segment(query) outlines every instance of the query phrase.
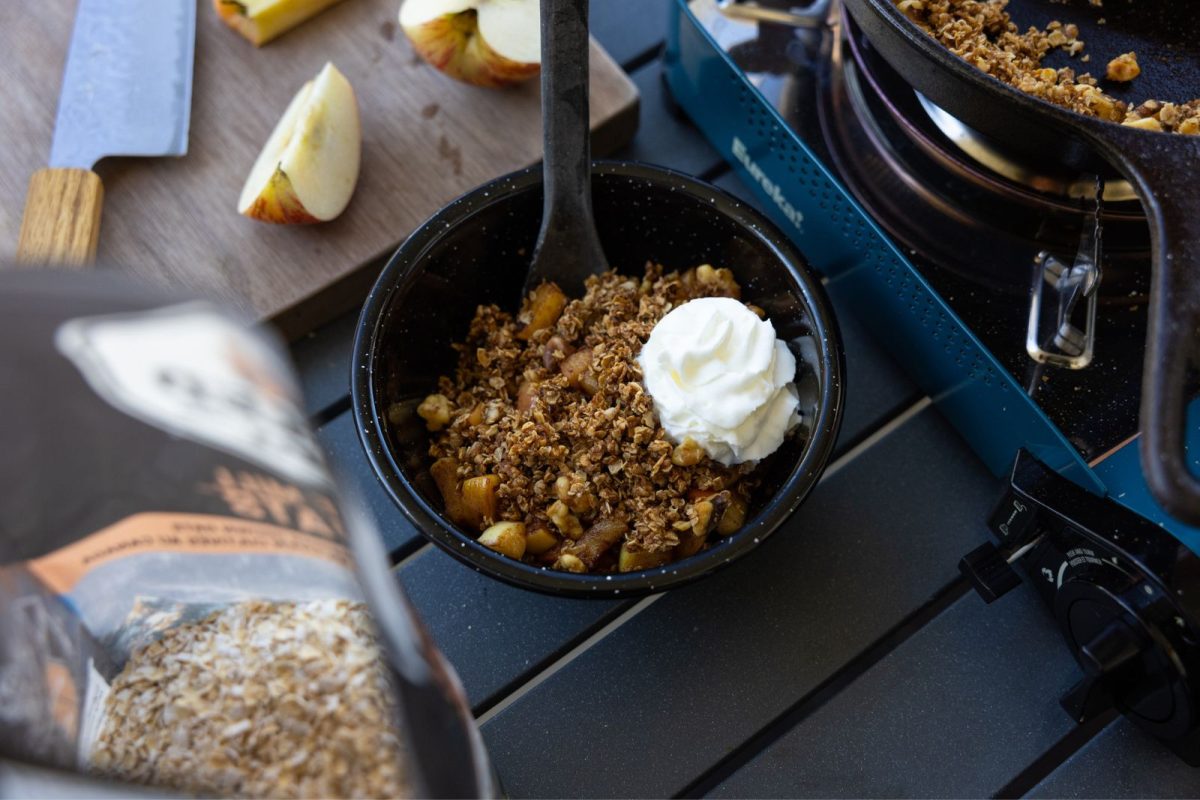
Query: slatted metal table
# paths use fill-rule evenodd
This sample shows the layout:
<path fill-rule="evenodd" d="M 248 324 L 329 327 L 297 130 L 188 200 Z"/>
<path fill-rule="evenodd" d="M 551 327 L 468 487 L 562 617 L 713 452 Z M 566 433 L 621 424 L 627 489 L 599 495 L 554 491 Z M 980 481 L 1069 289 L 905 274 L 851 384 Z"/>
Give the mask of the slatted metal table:
<path fill-rule="evenodd" d="M 742 562 L 695 585 L 635 601 L 556 599 L 512 588 L 470 570 L 428 544 L 392 504 L 374 477 L 358 442 L 348 399 L 349 354 L 357 313 L 347 314 L 293 344 L 313 421 L 330 456 L 367 500 L 396 565 L 397 576 L 464 683 L 506 793 L 514 797 L 613 796 L 888 796 L 1183 797 L 1200 795 L 1200 774 L 1119 717 L 1077 728 L 1059 707 L 1058 698 L 1079 676 L 1049 614 L 1025 586 L 987 607 L 969 590 L 955 568 L 959 557 L 988 538 L 984 520 L 1001 488 L 929 402 L 844 311 L 840 313 L 848 367 L 848 406 L 835 458 L 811 498 L 775 536 Z M 592 32 L 633 78 L 642 92 L 641 124 L 635 141 L 619 157 L 654 162 L 695 174 L 749 200 L 747 190 L 697 131 L 668 111 L 659 76 L 668 0 L 598 0 L 592 4 Z"/>

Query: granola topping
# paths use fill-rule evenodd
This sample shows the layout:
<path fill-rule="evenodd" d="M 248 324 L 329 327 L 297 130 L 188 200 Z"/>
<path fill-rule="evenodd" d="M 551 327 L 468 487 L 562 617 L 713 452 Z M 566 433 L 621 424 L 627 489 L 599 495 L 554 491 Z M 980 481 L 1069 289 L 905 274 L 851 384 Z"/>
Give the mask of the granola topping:
<path fill-rule="evenodd" d="M 437 394 L 451 405 L 448 423 L 442 428 L 442 400 L 431 401 L 427 425 L 431 431 L 431 472 L 446 503 L 447 516 L 462 526 L 483 532 L 507 521 L 524 525 L 494 531 L 479 540 L 499 552 L 534 563 L 574 572 L 626 571 L 656 566 L 701 550 L 714 537 L 734 532 L 744 519 L 753 484 L 751 463 L 726 468 L 692 445 L 672 443 L 659 420 L 636 358 L 657 322 L 671 310 L 695 297 L 739 298 L 740 290 L 730 271 L 705 265 L 679 274 L 650 264 L 641 279 L 611 272 L 588 279 L 584 297 L 568 301 L 553 284 L 542 285 L 528 300 L 516 318 L 495 306 L 480 306 L 461 345 L 456 373 L 440 379 Z M 488 496 L 467 496 L 466 486 L 487 475 L 497 479 Z M 525 532 L 524 549 L 515 542 L 517 530 Z"/>
<path fill-rule="evenodd" d="M 951 51 L 979 69 L 1024 92 L 1081 114 L 1146 129 L 1200 135 L 1200 98 L 1174 103 L 1151 99 L 1132 107 L 1104 92 L 1095 77 L 1086 72 L 1079 74 L 1071 67 L 1056 69 L 1042 67 L 1042 60 L 1055 48 L 1063 49 L 1073 57 L 1082 54 L 1085 45 L 1075 24 L 1052 21 L 1043 29 L 1030 27 L 1023 34 L 1005 9 L 1009 0 L 894 0 L 895 5 L 914 23 Z M 1113 57 L 1105 76 L 1114 81 L 1132 81 L 1140 71 L 1133 52 Z M 1086 53 L 1080 61 L 1090 60 Z"/>

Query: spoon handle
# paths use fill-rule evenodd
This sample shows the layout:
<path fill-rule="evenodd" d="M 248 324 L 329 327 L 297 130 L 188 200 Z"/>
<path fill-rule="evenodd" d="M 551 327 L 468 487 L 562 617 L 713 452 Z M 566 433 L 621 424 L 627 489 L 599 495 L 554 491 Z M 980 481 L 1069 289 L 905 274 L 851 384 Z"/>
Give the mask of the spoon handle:
<path fill-rule="evenodd" d="M 554 279 L 566 292 L 581 290 L 583 278 L 606 268 L 593 221 L 591 195 L 591 170 L 588 83 L 588 0 L 541 0 L 542 98 L 544 162 L 544 197 L 543 222 L 536 250 L 553 258 L 535 258 L 526 286 L 532 288 L 545 279 Z"/>

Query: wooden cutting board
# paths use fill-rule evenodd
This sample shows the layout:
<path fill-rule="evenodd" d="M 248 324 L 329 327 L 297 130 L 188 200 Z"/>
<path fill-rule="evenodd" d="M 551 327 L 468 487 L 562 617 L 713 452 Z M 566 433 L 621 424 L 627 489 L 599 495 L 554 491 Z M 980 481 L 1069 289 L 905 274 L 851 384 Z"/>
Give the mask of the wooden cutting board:
<path fill-rule="evenodd" d="M 439 207 L 474 186 L 540 160 L 540 103 L 537 81 L 501 91 L 466 86 L 437 72 L 416 55 L 397 23 L 399 0 L 346 0 L 259 50 L 219 22 L 209 0 L 198 0 L 197 41 L 189 153 L 181 159 L 106 159 L 97 166 L 106 190 L 97 269 L 113 269 L 214 296 L 258 317 L 275 319 L 289 332 L 308 329 L 360 299 L 371 277 L 363 268 L 392 249 Z M 364 136 L 361 175 L 352 203 L 337 221 L 311 226 L 274 226 L 242 218 L 234 209 L 244 180 L 259 151 L 293 94 L 328 61 L 334 62 L 357 90 Z M 0 260 L 12 261 L 29 176 L 48 159 L 63 68 L 75 11 L 75 0 L 0 0 L 0 189 Z M 637 122 L 637 89 L 594 41 L 591 50 L 591 111 L 596 155 L 608 154 L 632 138 Z"/>

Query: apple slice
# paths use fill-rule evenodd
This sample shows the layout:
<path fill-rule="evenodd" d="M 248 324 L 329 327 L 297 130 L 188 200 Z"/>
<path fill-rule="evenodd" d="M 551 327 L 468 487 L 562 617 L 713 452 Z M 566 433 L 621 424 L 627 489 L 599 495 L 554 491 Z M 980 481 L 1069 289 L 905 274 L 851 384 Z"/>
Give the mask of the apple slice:
<path fill-rule="evenodd" d="M 257 46 L 261 46 L 340 0 L 213 0 L 214 9 L 222 20 Z"/>
<path fill-rule="evenodd" d="M 291 224 L 327 221 L 336 218 L 348 204 L 357 182 L 361 156 L 361 129 L 356 98 L 351 84 L 331 63 L 327 63 L 318 75 L 300 89 L 280 119 L 249 174 L 238 203 L 238 211 L 246 216 L 267 222 Z"/>
<path fill-rule="evenodd" d="M 400 23 L 418 53 L 432 65 L 453 78 L 478 86 L 501 87 L 524 81 L 540 72 L 540 24 L 538 0 L 405 0 L 400 12 Z"/>

